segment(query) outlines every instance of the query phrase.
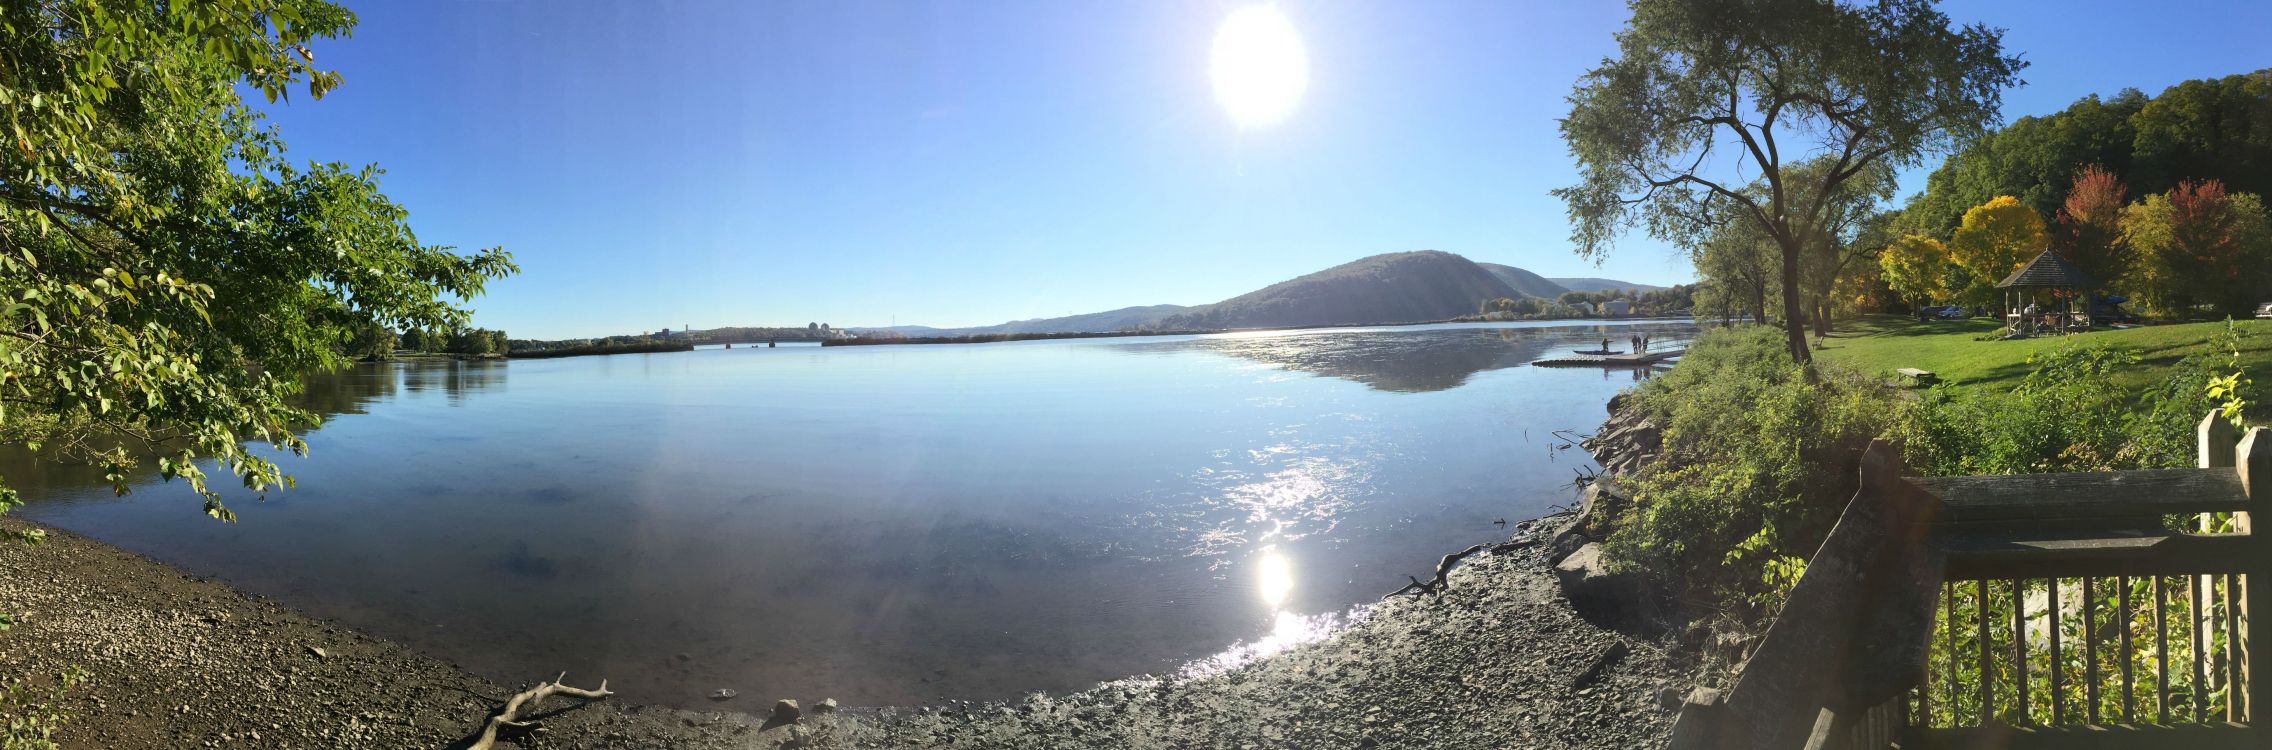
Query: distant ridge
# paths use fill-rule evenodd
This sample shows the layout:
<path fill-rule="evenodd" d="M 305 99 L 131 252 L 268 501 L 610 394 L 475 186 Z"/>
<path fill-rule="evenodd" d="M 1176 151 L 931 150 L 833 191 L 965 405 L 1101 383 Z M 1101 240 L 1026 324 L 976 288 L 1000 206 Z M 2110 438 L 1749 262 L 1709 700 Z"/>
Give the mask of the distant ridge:
<path fill-rule="evenodd" d="M 1518 292 L 1491 272 L 1461 256 L 1440 251 L 1427 250 L 1376 255 L 1272 285 L 1255 291 L 1160 320 L 1156 327 L 1167 329 L 1215 329 L 1400 323 L 1443 320 L 1474 313 L 1484 300 L 1518 296 Z"/>
<path fill-rule="evenodd" d="M 1664 287 L 1600 278 L 1548 278 L 1512 265 L 1474 262 L 1454 253 L 1425 250 L 1375 255 L 1282 282 L 1213 304 L 1193 306 L 1162 304 L 1059 317 L 1027 319 L 986 326 L 943 328 L 915 325 L 851 329 L 856 333 L 886 333 L 912 337 L 951 337 L 1017 334 L 1096 333 L 1136 330 L 1187 330 L 1402 323 L 1444 320 L 1475 313 L 1483 302 L 1503 297 L 1555 299 L 1570 291 L 1593 292 L 1630 289 L 1649 291 Z"/>
<path fill-rule="evenodd" d="M 1101 333 L 1148 327 L 1169 316 L 1195 309 L 1189 306 L 1161 304 L 1157 305 L 1127 307 L 1109 311 L 1050 318 L 1027 319 L 986 326 L 955 328 L 943 328 L 915 325 L 854 329 L 858 331 L 886 331 L 907 336 L 967 336 L 997 334 L 1047 333 Z"/>
<path fill-rule="evenodd" d="M 1521 294 L 1546 299 L 1554 299 L 1571 290 L 1550 280 L 1524 269 L 1500 264 L 1478 262 L 1477 265 L 1481 267 Z"/>
<path fill-rule="evenodd" d="M 1652 291 L 1664 289 L 1667 287 L 1601 278 L 1585 277 L 1575 277 L 1571 278 L 1549 278 L 1548 280 L 1571 291 L 1592 292 L 1631 289 L 1643 291 Z"/>

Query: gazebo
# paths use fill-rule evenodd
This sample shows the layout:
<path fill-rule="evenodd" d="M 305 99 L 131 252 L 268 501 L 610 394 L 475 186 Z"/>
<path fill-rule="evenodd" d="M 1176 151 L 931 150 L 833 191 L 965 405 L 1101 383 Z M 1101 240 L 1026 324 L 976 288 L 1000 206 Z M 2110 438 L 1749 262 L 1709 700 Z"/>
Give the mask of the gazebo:
<path fill-rule="evenodd" d="M 2088 291 L 2098 283 L 2072 263 L 2060 257 L 2052 250 L 2047 249 L 1995 286 L 2005 293 L 2008 328 L 2014 332 L 2034 333 L 2038 330 L 2044 313 L 2050 313 L 2049 307 L 2038 307 L 2035 315 L 2023 314 L 2017 308 L 2023 298 L 2029 307 L 2036 307 L 2039 290 L 2073 290 L 2066 300 L 2067 311 L 2057 314 L 2055 330 L 2065 332 L 2079 319 L 2082 326 L 2088 327 Z M 2078 314 L 2075 310 L 2077 300 L 2083 300 L 2084 311 Z"/>

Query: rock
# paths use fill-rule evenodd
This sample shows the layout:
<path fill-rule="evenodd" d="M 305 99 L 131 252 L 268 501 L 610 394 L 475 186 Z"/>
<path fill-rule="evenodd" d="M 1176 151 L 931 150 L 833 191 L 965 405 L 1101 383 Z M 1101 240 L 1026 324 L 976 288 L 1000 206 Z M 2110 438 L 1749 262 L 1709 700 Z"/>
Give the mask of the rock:
<path fill-rule="evenodd" d="M 1588 687 L 1598 682 L 1609 667 L 1621 660 L 1629 653 L 1630 648 L 1622 639 L 1613 641 L 1593 658 L 1587 668 L 1574 678 L 1571 683 L 1573 687 Z"/>
<path fill-rule="evenodd" d="M 1656 694 L 1655 698 L 1659 707 L 1665 710 L 1670 711 L 1679 709 L 1683 702 L 1683 694 L 1677 686 L 1668 684 L 1661 688 Z"/>
<path fill-rule="evenodd" d="M 795 722 L 801 717 L 802 712 L 798 703 L 793 699 L 782 699 L 777 701 L 773 708 L 769 721 L 780 722 Z"/>
<path fill-rule="evenodd" d="M 1630 577 L 1610 571 L 1599 543 L 1586 543 L 1556 564 L 1554 570 L 1563 592 L 1582 616 L 1599 623 L 1630 623 L 1639 592 Z"/>
<path fill-rule="evenodd" d="M 309 652 L 320 659 L 328 659 L 328 654 L 325 649 L 311 645 L 305 647 Z"/>
<path fill-rule="evenodd" d="M 832 698 L 826 698 L 816 703 L 814 710 L 817 715 L 823 715 L 833 713 L 837 711 L 839 707 L 838 702 Z"/>
<path fill-rule="evenodd" d="M 734 698 L 738 695 L 738 691 L 731 688 L 720 688 L 710 692 L 708 697 L 713 700 L 728 700 Z"/>

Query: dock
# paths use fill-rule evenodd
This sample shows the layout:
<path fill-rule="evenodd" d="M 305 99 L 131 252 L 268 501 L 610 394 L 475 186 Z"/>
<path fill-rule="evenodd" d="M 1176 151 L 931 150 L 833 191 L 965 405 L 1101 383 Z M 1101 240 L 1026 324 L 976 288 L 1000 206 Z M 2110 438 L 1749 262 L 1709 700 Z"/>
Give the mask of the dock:
<path fill-rule="evenodd" d="M 1604 367 L 1633 367 L 1654 365 L 1684 354 L 1686 349 L 1633 353 L 1615 353 L 1605 354 L 1576 352 L 1533 361 L 1531 365 L 1549 367 L 1589 366 Z"/>

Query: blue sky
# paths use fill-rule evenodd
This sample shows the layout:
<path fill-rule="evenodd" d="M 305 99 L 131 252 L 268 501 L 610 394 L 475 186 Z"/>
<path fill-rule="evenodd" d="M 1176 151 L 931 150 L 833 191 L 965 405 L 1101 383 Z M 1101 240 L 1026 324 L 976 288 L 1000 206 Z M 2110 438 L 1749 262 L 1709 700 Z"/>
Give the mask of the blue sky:
<path fill-rule="evenodd" d="M 1207 59 L 1216 26 L 1243 2 L 689 2 L 347 0 L 363 20 L 352 39 L 317 46 L 318 61 L 343 73 L 347 84 L 320 102 L 299 100 L 271 111 L 298 159 L 381 164 L 387 193 L 406 207 L 425 242 L 510 249 L 524 270 L 477 301 L 477 323 L 523 337 L 562 338 L 691 325 L 972 325 L 1156 303 L 1202 304 L 1374 253 L 1433 248 L 1558 276 L 1604 276 L 1659 285 L 1691 279 L 1691 268 L 1672 248 L 1633 235 L 1598 268 L 1570 253 L 1563 206 L 1546 191 L 1575 181 L 1571 161 L 1554 125 L 1575 77 L 1609 53 L 1626 11 L 1615 2 L 1275 2 L 1300 33 L 1310 61 L 1309 89 L 1292 116 L 1268 128 L 1241 131 L 1213 99 Z M 2136 2 L 1965 2 L 1943 5 L 1958 20 L 1996 24 L 2033 65 L 2005 104 L 2009 116 L 2051 112 L 2084 95 L 2163 86 L 2272 66 L 2272 2 L 2210 2 L 2182 11 Z"/>

